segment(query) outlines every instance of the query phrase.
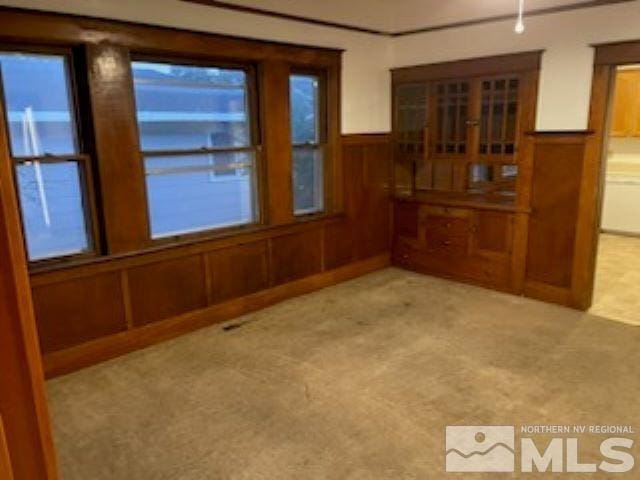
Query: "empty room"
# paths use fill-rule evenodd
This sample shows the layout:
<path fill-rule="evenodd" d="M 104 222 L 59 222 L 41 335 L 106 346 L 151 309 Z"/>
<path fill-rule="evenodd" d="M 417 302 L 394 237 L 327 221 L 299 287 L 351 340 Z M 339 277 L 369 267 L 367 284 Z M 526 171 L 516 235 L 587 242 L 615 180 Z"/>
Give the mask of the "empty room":
<path fill-rule="evenodd" d="M 445 479 L 557 478 L 640 479 L 640 0 L 0 0 L 0 480 Z"/>

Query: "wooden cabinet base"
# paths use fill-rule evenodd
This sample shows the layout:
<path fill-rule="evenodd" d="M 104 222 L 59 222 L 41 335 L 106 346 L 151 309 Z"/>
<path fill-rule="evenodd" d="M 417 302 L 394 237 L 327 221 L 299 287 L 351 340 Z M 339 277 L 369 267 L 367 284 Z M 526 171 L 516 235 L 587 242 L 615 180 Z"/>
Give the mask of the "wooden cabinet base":
<path fill-rule="evenodd" d="M 478 210 L 470 208 L 450 207 L 414 202 L 398 201 L 396 205 L 395 212 L 397 219 L 392 257 L 394 265 L 421 273 L 425 273 L 505 291 L 515 291 L 514 285 L 518 283 L 512 276 L 512 260 L 514 248 L 515 214 L 509 212 Z"/>
<path fill-rule="evenodd" d="M 310 276 L 193 312 L 102 338 L 67 349 L 44 355 L 45 376 L 51 377 L 71 372 L 79 369 L 180 335 L 191 331 L 225 321 L 244 314 L 252 312 L 292 297 L 304 294 L 387 267 L 390 263 L 389 254 L 383 254 L 342 267 Z"/>

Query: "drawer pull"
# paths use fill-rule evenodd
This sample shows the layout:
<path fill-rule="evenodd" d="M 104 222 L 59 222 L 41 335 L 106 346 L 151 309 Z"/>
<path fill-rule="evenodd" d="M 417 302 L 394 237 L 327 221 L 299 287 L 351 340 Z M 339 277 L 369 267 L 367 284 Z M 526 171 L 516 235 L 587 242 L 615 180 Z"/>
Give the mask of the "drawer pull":
<path fill-rule="evenodd" d="M 443 240 L 442 243 L 442 245 L 446 246 L 450 246 L 452 244 L 451 240 Z"/>

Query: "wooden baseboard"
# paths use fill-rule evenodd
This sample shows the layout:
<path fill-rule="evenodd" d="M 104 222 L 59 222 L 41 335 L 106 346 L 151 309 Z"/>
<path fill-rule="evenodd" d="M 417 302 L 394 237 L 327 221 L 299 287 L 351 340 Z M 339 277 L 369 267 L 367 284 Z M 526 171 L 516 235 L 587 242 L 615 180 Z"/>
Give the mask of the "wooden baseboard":
<path fill-rule="evenodd" d="M 602 229 L 600 233 L 605 234 L 619 236 L 635 238 L 640 238 L 640 232 L 634 232 L 615 230 L 606 229 Z"/>
<path fill-rule="evenodd" d="M 416 264 L 410 265 L 405 263 L 395 262 L 392 261 L 392 266 L 409 271 L 445 280 L 477 287 L 514 295 L 518 295 L 518 291 L 513 287 L 509 285 L 500 285 L 494 282 L 487 281 L 483 281 L 459 275 L 448 274 L 430 269 Z"/>
<path fill-rule="evenodd" d="M 235 299 L 200 310 L 99 339 L 75 347 L 44 355 L 45 376 L 50 378 L 68 373 L 178 336 L 182 334 L 228 320 L 266 307 L 287 299 L 327 287 L 390 266 L 389 254 L 384 254 L 335 269 L 271 288 L 251 295 Z"/>
<path fill-rule="evenodd" d="M 554 303 L 573 308 L 577 308 L 579 307 L 572 302 L 572 293 L 570 288 L 566 288 L 554 286 L 531 280 L 525 281 L 524 296 L 549 303 Z"/>

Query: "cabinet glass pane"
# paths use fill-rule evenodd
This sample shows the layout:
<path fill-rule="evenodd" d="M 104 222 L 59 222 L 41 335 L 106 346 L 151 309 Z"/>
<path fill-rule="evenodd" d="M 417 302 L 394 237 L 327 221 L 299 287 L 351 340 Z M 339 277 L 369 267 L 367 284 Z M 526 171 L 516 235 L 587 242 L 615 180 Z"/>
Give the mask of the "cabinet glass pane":
<path fill-rule="evenodd" d="M 396 139 L 399 150 L 404 153 L 424 153 L 424 132 L 427 122 L 427 89 L 426 84 L 408 84 L 398 86 L 396 90 L 396 120 L 397 126 L 396 130 L 397 134 Z"/>
<path fill-rule="evenodd" d="M 465 81 L 457 81 L 437 84 L 436 89 L 436 121 L 435 150 L 436 154 L 455 155 L 465 154 L 467 150 L 467 123 L 469 115 L 469 83 Z"/>
<path fill-rule="evenodd" d="M 480 155 L 489 155 L 496 156 L 513 155 L 515 151 L 517 125 L 519 80 L 515 78 L 499 78 L 482 80 L 481 93 L 480 142 L 479 151 Z"/>
<path fill-rule="evenodd" d="M 518 171 L 518 166 L 514 164 L 486 163 L 471 163 L 468 169 L 468 193 L 494 194 L 509 198 L 515 196 Z"/>

